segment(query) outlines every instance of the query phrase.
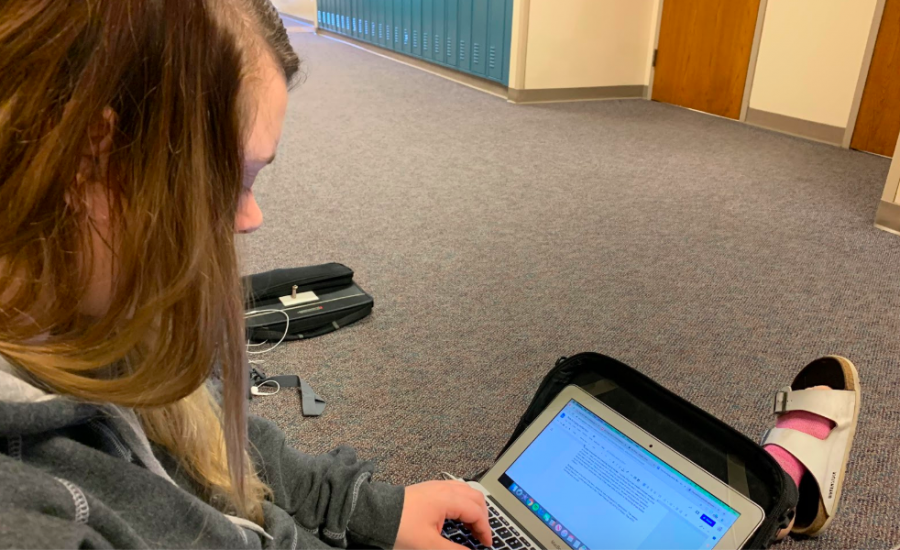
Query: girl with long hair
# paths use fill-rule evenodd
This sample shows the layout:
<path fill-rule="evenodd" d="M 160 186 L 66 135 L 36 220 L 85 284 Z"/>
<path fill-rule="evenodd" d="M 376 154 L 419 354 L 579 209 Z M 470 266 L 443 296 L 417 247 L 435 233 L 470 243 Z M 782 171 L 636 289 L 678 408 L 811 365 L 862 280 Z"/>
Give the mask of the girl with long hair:
<path fill-rule="evenodd" d="M 371 482 L 372 466 L 344 447 L 322 456 L 308 456 L 286 446 L 283 434 L 271 423 L 247 416 L 242 294 L 233 235 L 254 230 L 263 220 L 251 189 L 256 176 L 275 155 L 290 86 L 300 66 L 275 9 L 265 0 L 4 0 L 0 10 L 0 547 L 344 547 L 355 544 L 417 548 L 455 547 L 439 535 L 445 517 L 468 521 L 486 544 L 491 540 L 482 495 L 458 482 L 431 482 L 404 488 Z M 215 367 L 221 371 L 223 395 L 215 396 L 205 383 Z"/>
<path fill-rule="evenodd" d="M 71 548 L 152 547 L 272 548 L 374 546 L 404 548 L 462 548 L 440 536 L 445 519 L 462 520 L 486 547 L 492 542 L 483 494 L 460 482 L 434 481 L 403 488 L 371 481 L 373 467 L 343 446 L 323 456 L 307 456 L 285 445 L 285 437 L 272 423 L 247 415 L 247 374 L 242 295 L 233 235 L 257 228 L 263 219 L 252 192 L 257 174 L 275 157 L 291 85 L 301 65 L 269 0 L 3 0 L 0 4 L 0 547 Z M 845 358 L 827 357 L 811 362 L 776 398 L 778 419 L 763 444 L 798 488 L 799 504 L 789 530 L 806 536 L 821 533 L 835 517 L 859 412 L 860 392 L 857 369 Z M 214 369 L 221 374 L 222 395 L 212 392 L 206 383 Z"/>

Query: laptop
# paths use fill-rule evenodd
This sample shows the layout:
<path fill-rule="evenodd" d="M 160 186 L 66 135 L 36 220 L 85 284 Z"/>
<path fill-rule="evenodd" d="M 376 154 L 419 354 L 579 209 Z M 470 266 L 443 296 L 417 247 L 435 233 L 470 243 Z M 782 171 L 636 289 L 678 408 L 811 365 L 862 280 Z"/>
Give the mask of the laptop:
<path fill-rule="evenodd" d="M 661 549 L 720 550 L 740 548 L 759 527 L 766 516 L 758 505 L 575 385 L 564 389 L 478 482 L 467 482 L 486 496 L 495 550 L 548 549 L 572 550 L 629 549 Z M 443 536 L 470 549 L 486 549 L 464 525 L 448 520 L 443 527 Z"/>

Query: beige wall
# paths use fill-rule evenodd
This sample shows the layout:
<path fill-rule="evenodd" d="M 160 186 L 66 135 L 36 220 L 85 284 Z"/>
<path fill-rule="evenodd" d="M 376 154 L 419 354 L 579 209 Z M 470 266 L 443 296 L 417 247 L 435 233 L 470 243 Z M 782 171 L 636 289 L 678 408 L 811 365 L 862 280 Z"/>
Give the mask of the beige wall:
<path fill-rule="evenodd" d="M 648 84 L 650 62 L 655 31 L 657 9 L 659 0 L 531 0 L 527 2 L 516 0 L 516 10 L 520 9 L 519 4 L 530 4 L 525 62 L 524 83 L 515 82 L 514 88 L 534 89 L 594 87 Z M 513 49 L 517 44 L 518 18 L 514 15 Z M 515 63 L 511 68 L 511 78 L 522 59 L 514 55 Z"/>
<path fill-rule="evenodd" d="M 838 127 L 847 126 L 876 7 L 878 0 L 768 0 L 755 75 L 749 103 L 750 108 Z"/>
<path fill-rule="evenodd" d="M 316 0 L 272 0 L 275 7 L 281 12 L 301 18 L 314 23 L 317 21 L 317 4 Z"/>

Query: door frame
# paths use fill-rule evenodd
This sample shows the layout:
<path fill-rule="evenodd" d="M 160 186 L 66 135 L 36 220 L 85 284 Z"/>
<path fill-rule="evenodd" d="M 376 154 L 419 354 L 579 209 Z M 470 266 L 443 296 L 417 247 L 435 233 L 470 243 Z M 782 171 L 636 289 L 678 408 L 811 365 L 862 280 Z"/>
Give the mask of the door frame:
<path fill-rule="evenodd" d="M 529 31 L 530 11 L 530 0 L 512 0 L 513 4 L 513 20 L 510 35 L 510 66 L 508 78 L 508 89 L 525 89 L 527 57 L 527 48 Z"/>
<path fill-rule="evenodd" d="M 655 26 L 654 37 L 648 60 L 650 67 L 649 79 L 645 96 L 645 99 L 652 101 L 652 96 L 655 77 L 655 59 L 659 41 L 662 17 L 665 0 L 658 0 L 657 5 L 657 14 Z"/>
<path fill-rule="evenodd" d="M 768 0 L 760 0 L 746 77 L 741 106 L 739 121 L 745 122 L 749 106 L 751 92 L 756 69 Z M 655 69 L 653 62 L 658 47 L 665 0 L 659 0 L 659 4 L 653 46 L 649 59 L 650 65 L 650 76 L 645 99 L 652 100 L 654 82 L 655 78 Z M 877 0 L 881 3 L 886 0 Z M 704 113 L 716 116 L 710 113 Z"/>
<path fill-rule="evenodd" d="M 842 143 L 842 148 L 849 149 L 851 144 L 852 138 L 856 128 L 863 94 L 866 86 L 874 53 L 875 46 L 881 26 L 887 0 L 877 0 L 866 48 L 864 54 L 856 88 Z"/>

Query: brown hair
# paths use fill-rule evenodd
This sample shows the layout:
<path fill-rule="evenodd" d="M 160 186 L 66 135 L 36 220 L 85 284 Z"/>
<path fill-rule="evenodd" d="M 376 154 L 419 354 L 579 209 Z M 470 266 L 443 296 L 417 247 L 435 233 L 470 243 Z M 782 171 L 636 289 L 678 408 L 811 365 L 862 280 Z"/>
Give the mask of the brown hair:
<path fill-rule="evenodd" d="M 0 352 L 49 389 L 82 399 L 136 407 L 149 437 L 173 453 L 207 492 L 209 500 L 228 512 L 262 522 L 261 502 L 269 491 L 256 476 L 246 450 L 246 374 L 241 290 L 234 244 L 234 220 L 242 185 L 244 135 L 247 115 L 241 104 L 241 85 L 252 64 L 254 42 L 278 63 L 289 82 L 300 67 L 278 16 L 267 0 L 206 1 L 202 0 L 5 0 L 0 6 L 0 224 Z M 76 177 L 92 123 L 109 107 L 116 117 L 108 177 L 99 182 L 110 204 L 115 277 L 111 307 L 101 318 L 86 320 L 78 311 L 91 277 L 92 224 L 86 202 L 87 191 Z M 216 363 L 223 372 L 224 412 L 220 410 L 203 385 Z"/>

